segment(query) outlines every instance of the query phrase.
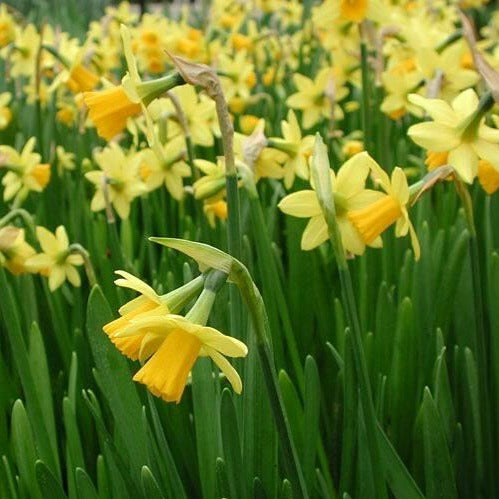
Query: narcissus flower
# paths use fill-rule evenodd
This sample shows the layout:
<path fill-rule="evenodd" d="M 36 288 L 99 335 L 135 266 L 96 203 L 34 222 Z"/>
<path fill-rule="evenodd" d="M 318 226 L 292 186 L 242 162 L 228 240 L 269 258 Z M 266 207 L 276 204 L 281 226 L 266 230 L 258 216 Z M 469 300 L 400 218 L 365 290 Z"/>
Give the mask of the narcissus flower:
<path fill-rule="evenodd" d="M 311 128 L 323 118 L 331 119 L 333 117 L 331 96 L 334 94 L 334 101 L 337 102 L 343 99 L 347 95 L 348 91 L 345 86 L 337 86 L 334 79 L 334 73 L 332 68 L 323 68 L 317 75 L 314 80 L 298 73 L 294 74 L 293 79 L 298 91 L 287 98 L 286 104 L 293 109 L 301 110 L 303 114 L 303 127 L 306 129 Z M 343 115 L 341 108 L 335 104 L 334 109 L 334 118 L 341 119 Z"/>
<path fill-rule="evenodd" d="M 205 288 L 194 305 L 185 317 L 170 312 L 168 305 L 168 294 L 161 298 L 147 285 L 132 276 L 121 273 L 126 279 L 117 281 L 117 285 L 123 285 L 139 291 L 142 295 L 120 309 L 121 318 L 103 327 L 113 341 L 128 340 L 128 345 L 114 343 L 127 355 L 144 360 L 149 359 L 135 375 L 133 379 L 146 385 L 153 394 L 161 397 L 168 402 L 180 402 L 190 371 L 198 357 L 209 356 L 225 375 L 236 393 L 242 393 L 242 383 L 238 374 L 225 357 L 244 357 L 247 353 L 247 347 L 241 341 L 225 335 L 213 328 L 205 326 L 217 293 L 209 289 Z"/>
<path fill-rule="evenodd" d="M 36 234 L 43 252 L 30 258 L 25 262 L 25 266 L 32 271 L 36 271 L 48 276 L 49 284 L 49 289 L 53 291 L 60 287 L 66 279 L 75 287 L 79 287 L 81 283 L 80 275 L 75 267 L 84 264 L 83 257 L 79 254 L 75 254 L 70 251 L 68 237 L 64 226 L 60 226 L 56 229 L 55 234 L 40 226 L 36 230 Z"/>
<path fill-rule="evenodd" d="M 395 233 L 397 237 L 405 236 L 409 232 L 416 261 L 420 256 L 420 248 L 416 233 L 408 215 L 407 206 L 409 202 L 410 194 L 406 176 L 402 169 L 397 167 L 392 171 L 391 180 L 387 173 L 376 163 L 371 164 L 372 175 L 376 184 L 380 185 L 387 194 L 381 196 L 375 201 L 359 209 L 353 210 L 348 213 L 348 218 L 361 235 L 365 244 L 372 244 L 390 226 L 396 222 Z"/>
<path fill-rule="evenodd" d="M 146 149 L 141 152 L 140 176 L 148 190 L 151 191 L 156 189 L 165 184 L 165 186 L 174 199 L 181 200 L 184 194 L 183 185 L 183 178 L 190 176 L 191 172 L 189 166 L 185 161 L 186 154 L 184 140 L 182 136 L 178 136 L 163 145 L 156 142 L 153 149 Z"/>
<path fill-rule="evenodd" d="M 105 149 L 95 154 L 95 159 L 101 170 L 92 171 L 85 174 L 85 177 L 96 186 L 96 191 L 91 202 L 91 211 L 100 211 L 106 207 L 106 193 L 108 197 L 108 202 L 112 204 L 119 216 L 123 219 L 128 218 L 130 211 L 130 204 L 136 197 L 146 192 L 146 188 L 139 177 L 139 167 L 141 163 L 141 156 L 132 152 L 127 156 L 117 143 L 111 143 Z"/>
<path fill-rule="evenodd" d="M 205 201 L 203 205 L 203 211 L 206 216 L 211 227 L 214 228 L 216 218 L 222 220 L 226 220 L 228 215 L 228 211 L 227 202 L 222 199 L 215 201 Z"/>
<path fill-rule="evenodd" d="M 121 352 L 132 360 L 143 360 L 148 357 L 142 347 L 144 341 L 144 346 L 150 343 L 151 335 L 145 330 L 132 336 L 121 337 L 115 336 L 131 325 L 131 321 L 150 316 L 164 315 L 181 311 L 182 307 L 200 291 L 203 283 L 203 278 L 196 278 L 184 286 L 165 295 L 158 295 L 153 288 L 138 278 L 124 271 L 119 270 L 115 273 L 122 278 L 115 280 L 116 285 L 136 291 L 141 295 L 122 306 L 119 310 L 120 317 L 105 325 L 103 329 L 113 343 Z"/>
<path fill-rule="evenodd" d="M 11 100 L 11 96 L 10 92 L 4 92 L 0 94 L 0 130 L 4 130 L 8 126 L 12 119 L 12 112 L 8 106 Z"/>
<path fill-rule="evenodd" d="M 375 247 L 381 246 L 381 239 L 377 236 L 366 242 L 350 219 L 349 214 L 354 210 L 360 210 L 383 197 L 382 193 L 373 190 L 365 189 L 365 183 L 368 175 L 376 163 L 367 153 L 363 152 L 352 157 L 340 168 L 337 174 L 330 169 L 331 184 L 335 206 L 336 217 L 342 238 L 343 248 L 351 253 L 359 255 L 364 253 L 366 244 Z M 329 236 L 326 222 L 314 190 L 304 190 L 290 194 L 281 200 L 278 206 L 284 213 L 301 218 L 310 218 L 302 237 L 301 246 L 302 250 L 312 250 L 327 240 Z"/>
<path fill-rule="evenodd" d="M 12 226 L 6 226 L 1 228 L 0 229 L 0 261 L 12 274 L 17 275 L 29 271 L 26 267 L 26 261 L 37 252 L 25 241 L 25 230 Z"/>
<path fill-rule="evenodd" d="M 283 120 L 281 124 L 283 138 L 274 137 L 269 139 L 269 146 L 273 147 L 286 153 L 288 157 L 284 163 L 284 184 L 287 189 L 291 188 L 296 175 L 305 180 L 309 178 L 309 174 L 308 159 L 312 153 L 314 137 L 310 135 L 303 137 L 295 113 L 291 110 L 288 111 L 287 121 Z"/>
<path fill-rule="evenodd" d="M 153 100 L 166 91 L 183 82 L 182 78 L 176 73 L 171 74 L 159 79 L 143 82 L 139 75 L 136 62 L 132 54 L 129 30 L 122 24 L 121 33 L 128 70 L 122 80 L 121 85 L 108 88 L 100 91 L 84 93 L 84 101 L 89 109 L 89 116 L 97 128 L 98 134 L 108 141 L 124 129 L 128 118 L 137 115 Z"/>
<path fill-rule="evenodd" d="M 40 154 L 32 152 L 36 143 L 36 139 L 32 137 L 26 143 L 21 153 L 9 146 L 0 146 L 0 166 L 8 170 L 1 182 L 5 187 L 3 195 L 5 201 L 9 201 L 17 195 L 21 198 L 31 191 L 41 192 L 49 182 L 51 173 L 49 164 L 40 163 L 41 158 Z"/>
<path fill-rule="evenodd" d="M 416 94 L 409 95 L 409 99 L 412 103 L 421 106 L 434 120 L 413 125 L 408 131 L 408 135 L 420 146 L 435 153 L 448 153 L 447 162 L 452 166 L 464 182 L 471 183 L 478 172 L 478 162 L 479 158 L 499 165 L 499 130 L 491 128 L 484 124 L 484 108 L 479 107 L 479 101 L 474 89 L 468 89 L 457 96 L 450 105 L 445 101 L 438 99 L 428 99 Z"/>

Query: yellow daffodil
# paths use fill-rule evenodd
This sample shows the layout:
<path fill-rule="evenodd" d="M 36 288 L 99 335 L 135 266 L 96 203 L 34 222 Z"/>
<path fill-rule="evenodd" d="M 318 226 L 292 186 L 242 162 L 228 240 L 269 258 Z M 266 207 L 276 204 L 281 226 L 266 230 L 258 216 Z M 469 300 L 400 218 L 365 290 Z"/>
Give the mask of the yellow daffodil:
<path fill-rule="evenodd" d="M 362 141 L 357 140 L 353 139 L 348 139 L 350 140 L 346 140 L 342 147 L 342 152 L 346 158 L 349 158 L 363 151 L 364 151 L 364 145 Z"/>
<path fill-rule="evenodd" d="M 75 287 L 79 287 L 81 283 L 80 275 L 75 267 L 84 264 L 81 254 L 74 254 L 70 252 L 68 236 L 65 229 L 62 225 L 56 228 L 55 235 L 42 226 L 36 227 L 36 234 L 39 242 L 42 249 L 42 253 L 30 257 L 25 263 L 26 267 L 32 271 L 36 271 L 48 276 L 49 284 L 49 288 L 52 292 L 62 285 L 66 279 Z"/>
<path fill-rule="evenodd" d="M 128 218 L 130 211 L 130 204 L 136 197 L 146 192 L 146 188 L 139 178 L 139 170 L 141 159 L 140 155 L 132 153 L 127 156 L 116 143 L 112 143 L 103 150 L 95 154 L 95 159 L 101 170 L 88 172 L 84 176 L 96 186 L 96 191 L 91 202 L 91 211 L 99 211 L 106 208 L 106 193 L 108 198 L 108 202 L 113 205 L 120 218 L 124 219 Z"/>
<path fill-rule="evenodd" d="M 12 66 L 11 73 L 13 77 L 24 76 L 33 76 L 35 71 L 35 64 L 40 42 L 40 36 L 34 25 L 29 24 L 23 29 L 17 27 L 17 31 L 11 57 Z"/>
<path fill-rule="evenodd" d="M 4 92 L 0 94 L 0 130 L 5 130 L 10 123 L 12 119 L 12 113 L 9 107 L 8 107 L 11 100 L 11 96 L 10 92 Z"/>
<path fill-rule="evenodd" d="M 312 152 L 314 141 L 314 137 L 310 135 L 303 137 L 294 112 L 290 109 L 287 117 L 287 121 L 283 120 L 281 126 L 283 138 L 274 137 L 269 139 L 269 145 L 282 151 L 287 153 L 288 157 L 285 161 L 283 166 L 284 170 L 284 184 L 287 189 L 291 188 L 296 175 L 305 180 L 309 178 L 309 174 L 308 159 Z"/>
<path fill-rule="evenodd" d="M 212 201 L 206 200 L 203 205 L 203 211 L 206 216 L 211 227 L 215 229 L 215 222 L 216 218 L 225 221 L 228 215 L 228 211 L 227 202 L 222 199 L 218 199 L 220 200 Z"/>
<path fill-rule="evenodd" d="M 121 85 L 108 88 L 100 91 L 84 93 L 84 101 L 89 109 L 89 116 L 95 125 L 100 136 L 109 140 L 124 129 L 128 118 L 137 115 L 154 99 L 164 92 L 183 82 L 180 76 L 176 73 L 164 77 L 157 80 L 142 82 L 138 72 L 137 65 L 132 53 L 131 46 L 130 33 L 126 27 L 122 24 L 121 33 L 128 70 L 122 80 Z"/>
<path fill-rule="evenodd" d="M 74 161 L 75 159 L 75 154 L 71 152 L 66 151 L 63 146 L 56 146 L 57 169 L 60 176 L 64 170 L 75 170 L 75 165 Z"/>
<path fill-rule="evenodd" d="M 375 161 L 371 165 L 372 175 L 376 184 L 381 186 L 387 195 L 382 194 L 373 202 L 361 208 L 352 210 L 348 214 L 348 218 L 360 234 L 365 244 L 370 244 L 379 239 L 380 235 L 390 226 L 396 222 L 395 233 L 398 238 L 410 234 L 411 241 L 416 261 L 420 256 L 420 248 L 416 233 L 408 215 L 407 207 L 410 195 L 406 176 L 402 169 L 397 167 L 392 172 L 391 179 L 387 174 Z"/>
<path fill-rule="evenodd" d="M 5 188 L 3 195 L 5 201 L 9 201 L 17 195 L 24 196 L 30 191 L 42 192 L 50 180 L 50 165 L 40 163 L 41 157 L 38 153 L 33 152 L 36 140 L 33 136 L 26 143 L 21 153 L 19 153 L 14 149 L 9 146 L 0 146 L 0 165 L 8 170 L 2 180 L 2 184 Z"/>
<path fill-rule="evenodd" d="M 122 317 L 104 326 L 104 330 L 121 351 L 132 358 L 137 358 L 143 361 L 148 360 L 135 375 L 133 379 L 146 385 L 151 392 L 169 402 L 180 402 L 189 374 L 197 358 L 201 356 L 209 356 L 226 376 L 236 393 L 240 393 L 242 389 L 240 377 L 224 356 L 243 357 L 247 354 L 247 347 L 240 341 L 225 335 L 215 329 L 205 326 L 215 298 L 215 293 L 207 289 L 203 291 L 193 307 L 185 317 L 171 313 L 168 296 L 160 297 L 148 285 L 128 274 L 120 272 L 124 278 L 115 282 L 119 285 L 126 286 L 142 294 L 120 309 Z"/>
<path fill-rule="evenodd" d="M 209 147 L 213 146 L 214 142 L 213 124 L 216 118 L 214 101 L 205 95 L 199 95 L 196 91 L 194 86 L 188 85 L 184 85 L 174 89 L 170 92 L 176 97 L 185 117 L 187 128 L 194 144 Z M 178 134 L 183 134 L 183 130 L 178 120 L 178 116 L 170 99 L 160 99 L 150 106 L 151 116 L 158 119 L 162 114 L 167 113 L 171 116 L 168 125 L 171 130 L 168 135 L 174 136 Z"/>
<path fill-rule="evenodd" d="M 220 157 L 216 163 L 201 159 L 196 159 L 194 162 L 195 166 L 205 174 L 195 182 L 193 186 L 194 192 L 194 197 L 197 199 L 203 199 L 217 200 L 222 198 L 225 194 L 225 165 L 222 159 Z"/>
<path fill-rule="evenodd" d="M 336 216 L 342 239 L 343 246 L 346 251 L 359 255 L 364 253 L 366 244 L 375 247 L 381 246 L 381 239 L 377 236 L 366 242 L 349 217 L 353 210 L 361 210 L 366 206 L 370 205 L 383 197 L 382 193 L 364 188 L 366 179 L 376 162 L 365 152 L 361 152 L 349 159 L 339 170 L 337 174 L 330 169 L 331 183 L 335 206 Z M 278 206 L 284 213 L 301 218 L 310 218 L 301 240 L 301 249 L 306 250 L 312 250 L 328 239 L 328 230 L 315 190 L 304 190 L 290 194 L 281 200 Z"/>
<path fill-rule="evenodd" d="M 236 53 L 233 59 L 226 54 L 220 54 L 218 70 L 221 72 L 220 79 L 227 101 L 237 96 L 246 99 L 249 97 L 251 90 L 256 84 L 256 79 L 254 71 L 254 66 L 250 60 L 246 51 L 243 50 Z"/>
<path fill-rule="evenodd" d="M 167 189 L 174 199 L 181 200 L 184 194 L 183 185 L 183 178 L 190 176 L 191 173 L 189 165 L 185 162 L 185 146 L 183 137 L 179 136 L 163 145 L 159 145 L 153 149 L 146 149 L 141 152 L 141 156 L 140 175 L 148 191 L 154 190 L 164 184 Z"/>
<path fill-rule="evenodd" d="M 328 95 L 334 94 L 335 103 L 341 100 L 349 93 L 345 86 L 335 88 L 334 74 L 331 68 L 323 68 L 317 75 L 314 80 L 298 73 L 294 74 L 293 79 L 298 91 L 287 98 L 286 104 L 293 109 L 301 110 L 303 114 L 303 128 L 308 129 L 318 123 L 323 118 L 331 119 L 333 116 L 331 99 Z M 343 119 L 343 113 L 338 105 L 334 105 L 334 119 Z"/>
<path fill-rule="evenodd" d="M 173 311 L 179 312 L 187 301 L 193 298 L 201 288 L 203 280 L 199 278 L 195 279 L 179 289 L 164 295 L 159 295 L 147 284 L 136 277 L 124 271 L 119 270 L 115 272 L 122 278 L 115 280 L 116 285 L 137 291 L 141 295 L 119 308 L 120 317 L 105 325 L 103 329 L 113 343 L 121 352 L 132 360 L 143 360 L 148 356 L 141 348 L 144 341 L 144 346 L 150 343 L 151 335 L 145 330 L 132 336 L 120 337 L 115 335 L 130 326 L 133 319 L 140 319 L 152 315 L 156 316 L 168 314 Z"/>
<path fill-rule="evenodd" d="M 411 103 L 408 99 L 408 95 L 412 92 L 414 92 L 422 80 L 420 73 L 414 71 L 401 73 L 393 71 L 389 71 L 382 74 L 382 82 L 387 93 L 380 107 L 381 111 L 386 114 L 391 118 L 395 120 L 400 119 L 408 112 L 416 116 L 421 117 L 423 113 L 419 107 Z"/>
<path fill-rule="evenodd" d="M 413 103 L 423 108 L 433 120 L 413 125 L 408 131 L 408 135 L 420 146 L 435 153 L 448 152 L 447 160 L 464 182 L 471 183 L 478 172 L 478 158 L 483 159 L 494 164 L 499 164 L 499 130 L 485 126 L 483 114 L 479 108 L 478 97 L 473 89 L 468 89 L 455 98 L 450 105 L 445 101 L 438 99 L 427 99 L 416 94 L 411 94 L 408 99 Z"/>
<path fill-rule="evenodd" d="M 13 41 L 15 37 L 15 27 L 16 25 L 13 17 L 9 13 L 7 9 L 7 5 L 4 3 L 0 5 L 0 48 L 4 47 Z"/>
<path fill-rule="evenodd" d="M 31 257 L 37 253 L 25 240 L 25 230 L 12 226 L 6 226 L 1 228 L 0 229 L 0 261 L 9 271 L 15 275 L 17 275 L 30 271 L 26 267 L 26 261 Z"/>

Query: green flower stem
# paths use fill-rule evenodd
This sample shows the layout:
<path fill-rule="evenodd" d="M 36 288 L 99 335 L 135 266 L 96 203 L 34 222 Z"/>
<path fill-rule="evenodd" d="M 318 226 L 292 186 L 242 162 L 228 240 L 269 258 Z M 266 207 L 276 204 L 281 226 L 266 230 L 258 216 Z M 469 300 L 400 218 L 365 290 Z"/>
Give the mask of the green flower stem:
<path fill-rule="evenodd" d="M 384 471 L 381 465 L 381 458 L 376 414 L 372 396 L 367 365 L 363 348 L 361 330 L 356 306 L 351 277 L 344 250 L 338 225 L 336 220 L 335 209 L 331 187 L 329 171 L 329 161 L 327 157 L 327 150 L 319 134 L 317 134 L 314 152 L 314 159 L 311 170 L 315 183 L 318 200 L 328 227 L 329 236 L 336 258 L 340 279 L 343 301 L 352 333 L 352 350 L 362 411 L 364 416 L 367 440 L 376 493 L 376 497 L 383 499 L 388 497 L 384 478 Z"/>
<path fill-rule="evenodd" d="M 83 258 L 85 270 L 90 287 L 93 288 L 93 286 L 97 284 L 97 282 L 94 269 L 91 261 L 89 252 L 82 246 L 78 242 L 70 245 L 68 249 L 71 254 L 79 254 Z"/>
<path fill-rule="evenodd" d="M 239 260 L 241 259 L 242 249 L 240 221 L 240 207 L 237 172 L 235 162 L 233 145 L 234 129 L 228 110 L 226 101 L 220 86 L 218 90 L 213 97 L 215 101 L 217 116 L 221 132 L 225 161 L 227 202 L 228 206 L 227 234 L 228 240 L 228 253 Z M 230 298 L 230 320 L 231 330 L 236 337 L 242 338 L 242 312 L 238 294 L 234 286 L 230 286 L 229 294 Z"/>
<path fill-rule="evenodd" d="M 484 450 L 485 478 L 488 483 L 488 491 L 495 491 L 496 487 L 495 472 L 493 468 L 494 454 L 492 445 L 494 441 L 492 437 L 493 431 L 491 420 L 491 409 L 489 381 L 490 377 L 490 365 L 487 352 L 490 352 L 490 338 L 487 333 L 489 330 L 485 325 L 484 306 L 482 292 L 480 257 L 478 245 L 476 228 L 474 220 L 472 201 L 469 191 L 462 181 L 456 178 L 455 183 L 457 192 L 461 199 L 470 236 L 469 243 L 472 277 L 475 323 L 476 338 L 474 338 L 479 384 L 479 392 L 481 409 L 480 411 L 482 431 L 482 443 Z M 489 492 L 492 497 L 496 494 Z"/>
<path fill-rule="evenodd" d="M 25 227 L 26 227 L 32 236 L 36 235 L 35 234 L 35 224 L 33 218 L 29 212 L 21 208 L 17 208 L 12 210 L 6 215 L 0 219 L 0 227 L 3 227 L 16 218 L 21 218 Z"/>
<path fill-rule="evenodd" d="M 279 386 L 270 345 L 270 328 L 266 308 L 260 292 L 253 282 L 249 273 L 245 266 L 237 261 L 232 264 L 231 273 L 231 279 L 237 283 L 240 292 L 249 310 L 254 327 L 258 352 L 265 382 L 277 429 L 285 469 L 289 480 L 295 485 L 298 481 L 298 496 L 305 499 L 309 497 L 301 466 L 293 439 L 289 422 Z"/>

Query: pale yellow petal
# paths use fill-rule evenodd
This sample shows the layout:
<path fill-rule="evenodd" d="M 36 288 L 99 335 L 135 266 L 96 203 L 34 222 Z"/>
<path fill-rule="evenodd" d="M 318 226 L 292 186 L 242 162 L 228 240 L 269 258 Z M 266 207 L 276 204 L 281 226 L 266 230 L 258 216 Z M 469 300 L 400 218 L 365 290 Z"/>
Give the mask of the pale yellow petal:
<path fill-rule="evenodd" d="M 306 218 L 317 216 L 321 214 L 321 210 L 317 198 L 315 191 L 311 190 L 303 190 L 288 195 L 279 202 L 278 206 L 280 210 L 289 215 L 297 217 Z"/>
<path fill-rule="evenodd" d="M 60 287 L 65 280 L 66 275 L 64 267 L 56 265 L 52 267 L 49 277 L 49 290 L 53 291 Z"/>
<path fill-rule="evenodd" d="M 393 170 L 391 179 L 392 187 L 392 194 L 397 197 L 401 204 L 404 205 L 408 203 L 409 197 L 409 189 L 407 180 L 406 176 L 404 172 L 401 168 L 397 167 Z"/>
<path fill-rule="evenodd" d="M 235 393 L 240 394 L 242 391 L 242 382 L 238 373 L 225 357 L 212 348 L 204 346 L 205 351 L 212 359 L 222 372 L 230 383 Z"/>
<path fill-rule="evenodd" d="M 301 243 L 301 248 L 306 251 L 311 250 L 317 247 L 328 239 L 328 230 L 327 225 L 322 215 L 319 215 L 311 218 L 306 227 L 302 236 Z"/>
<path fill-rule="evenodd" d="M 477 155 L 473 149 L 469 144 L 463 144 L 449 152 L 448 162 L 455 170 L 464 182 L 471 184 L 478 171 L 478 159 Z"/>
<path fill-rule="evenodd" d="M 337 174 L 335 185 L 332 190 L 339 193 L 347 199 L 361 192 L 364 188 L 366 179 L 369 172 L 375 162 L 367 152 L 362 152 L 353 156 L 342 165 Z"/>
<path fill-rule="evenodd" d="M 442 152 L 451 150 L 459 146 L 460 140 L 460 136 L 454 129 L 449 126 L 433 122 L 425 122 L 411 126 L 407 132 L 414 142 L 424 148 L 436 152 Z"/>
<path fill-rule="evenodd" d="M 60 252 L 59 242 L 55 236 L 48 230 L 45 227 L 39 226 L 36 229 L 36 234 L 41 247 L 46 254 L 50 255 L 54 255 Z"/>
<path fill-rule="evenodd" d="M 128 288 L 136 291 L 145 296 L 156 303 L 160 303 L 159 297 L 156 292 L 147 284 L 138 278 L 127 272 L 122 270 L 114 272 L 123 278 L 115 280 L 115 284 L 119 286 Z"/>

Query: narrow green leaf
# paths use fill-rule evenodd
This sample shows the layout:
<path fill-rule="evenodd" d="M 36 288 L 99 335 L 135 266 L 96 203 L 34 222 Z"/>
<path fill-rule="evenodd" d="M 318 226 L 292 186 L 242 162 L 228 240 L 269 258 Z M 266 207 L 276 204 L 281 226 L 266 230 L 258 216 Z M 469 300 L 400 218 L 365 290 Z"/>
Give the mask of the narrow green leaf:
<path fill-rule="evenodd" d="M 77 492 L 79 498 L 84 499 L 99 499 L 99 495 L 91 479 L 88 475 L 84 469 L 77 467 L 75 471 L 76 485 Z"/>
<path fill-rule="evenodd" d="M 52 454 L 58 458 L 58 449 L 54 413 L 52 391 L 46 354 L 41 332 L 37 324 L 33 323 L 30 330 L 28 355 L 30 368 L 33 380 L 36 380 L 37 391 L 39 398 L 44 420 L 44 427 L 50 442 Z M 37 424 L 34 428 L 38 428 Z"/>
<path fill-rule="evenodd" d="M 451 459 L 444 429 L 437 408 L 428 388 L 426 387 L 424 391 L 423 400 L 421 407 L 424 448 L 424 465 L 425 471 L 426 493 L 428 499 L 446 498 L 447 499 L 457 498 L 457 493 L 455 479 Z"/>
<path fill-rule="evenodd" d="M 45 464 L 42 460 L 37 460 L 35 464 L 35 469 L 36 479 L 41 491 L 44 498 L 57 499 L 66 499 L 67 497 L 64 492 L 62 486 L 51 471 Z"/>
<path fill-rule="evenodd" d="M 103 325 L 111 321 L 113 317 L 108 304 L 99 287 L 95 286 L 90 293 L 87 310 L 87 328 L 92 351 L 97 368 L 96 379 L 113 413 L 118 442 L 125 452 L 129 455 L 124 461 L 130 463 L 131 478 L 138 482 L 141 468 L 147 461 L 146 433 L 143 426 L 137 423 L 141 421 L 142 407 L 127 364 L 125 357 L 120 354 L 102 330 Z"/>
<path fill-rule="evenodd" d="M 192 370 L 192 392 L 194 411 L 194 421 L 196 436 L 199 469 L 199 473 L 202 478 L 201 483 L 204 498 L 212 498 L 215 492 L 216 480 L 216 458 L 219 453 L 219 443 L 220 439 L 217 412 L 214 408 L 218 406 L 212 369 L 210 359 L 204 359 L 198 359 Z"/>
<path fill-rule="evenodd" d="M 37 458 L 37 454 L 32 430 L 23 404 L 21 400 L 16 400 L 13 406 L 11 420 L 11 424 L 12 446 L 16 464 L 19 471 L 21 489 L 33 499 L 42 498 L 37 484 L 34 465 Z"/>
<path fill-rule="evenodd" d="M 147 466 L 143 466 L 141 472 L 141 481 L 143 490 L 146 498 L 157 499 L 165 499 L 165 497 L 162 493 L 158 484 L 154 476 L 151 471 Z"/>
<path fill-rule="evenodd" d="M 222 499 L 226 499 L 230 497 L 230 490 L 229 481 L 227 475 L 225 462 L 222 458 L 218 457 L 216 460 L 216 470 L 217 496 Z"/>
<path fill-rule="evenodd" d="M 60 474 L 58 457 L 56 451 L 52 446 L 46 424 L 39 393 L 31 369 L 27 368 L 29 365 L 29 359 L 21 328 L 19 317 L 19 313 L 10 287 L 7 281 L 4 268 L 0 265 L 0 288 L 2 291 L 2 298 L 0 301 L 0 309 L 8 336 L 8 341 L 12 350 L 13 359 L 16 370 L 19 374 L 26 399 L 27 408 L 29 412 L 34 434 L 36 439 L 40 458 L 50 465 L 50 468 Z"/>
<path fill-rule="evenodd" d="M 312 490 L 313 479 L 315 474 L 315 464 L 317 448 L 319 437 L 319 429 L 320 409 L 321 393 L 319 373 L 316 362 L 313 357 L 307 356 L 305 363 L 305 385 L 303 429 L 303 433 L 306 437 L 303 444 L 303 453 L 302 464 L 305 481 L 309 490 Z"/>
<path fill-rule="evenodd" d="M 243 478 L 244 472 L 242 461 L 242 454 L 237 417 L 231 393 L 229 389 L 225 388 L 222 393 L 221 401 L 220 416 L 221 431 L 225 465 L 229 482 L 231 497 L 237 497 L 242 499 L 246 497 L 246 489 Z"/>
<path fill-rule="evenodd" d="M 407 499 L 424 499 L 424 496 L 418 487 L 416 483 L 397 453 L 390 441 L 378 423 L 378 437 L 380 448 L 381 457 L 386 479 L 389 486 L 395 497 Z"/>
<path fill-rule="evenodd" d="M 4 470 L 6 478 L 5 489 L 5 493 L 8 494 L 7 498 L 14 499 L 18 499 L 19 496 L 17 492 L 17 488 L 15 484 L 13 474 L 7 456 L 3 455 L 2 460 Z"/>

